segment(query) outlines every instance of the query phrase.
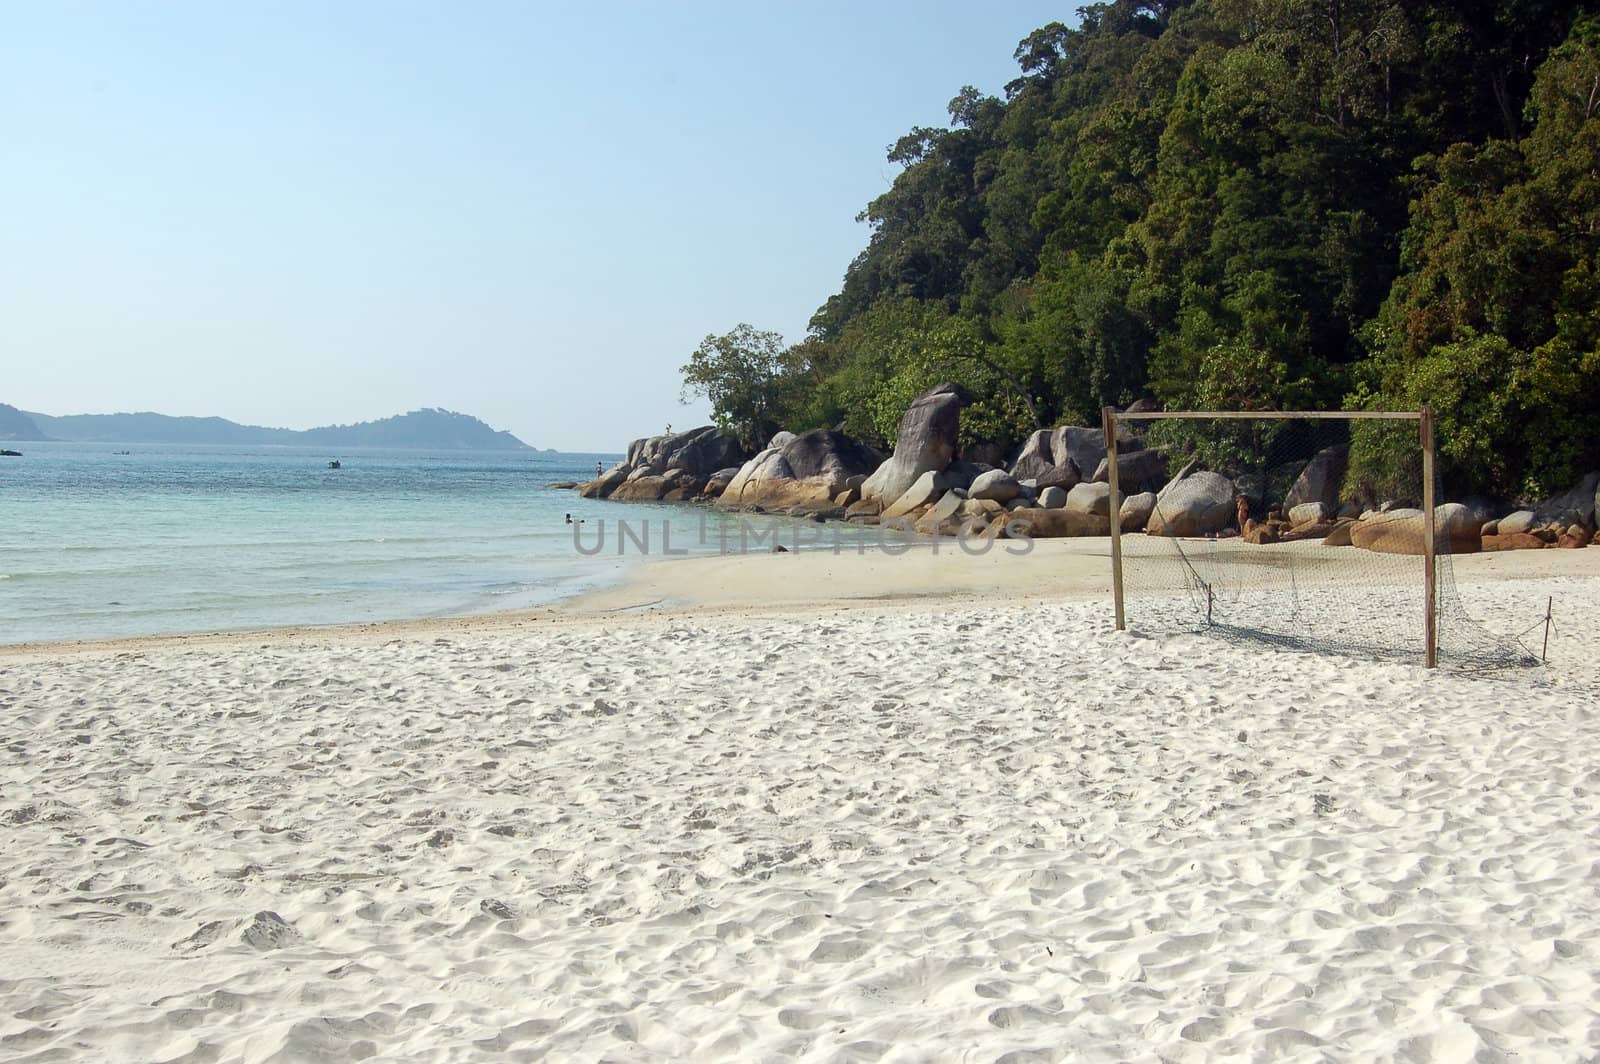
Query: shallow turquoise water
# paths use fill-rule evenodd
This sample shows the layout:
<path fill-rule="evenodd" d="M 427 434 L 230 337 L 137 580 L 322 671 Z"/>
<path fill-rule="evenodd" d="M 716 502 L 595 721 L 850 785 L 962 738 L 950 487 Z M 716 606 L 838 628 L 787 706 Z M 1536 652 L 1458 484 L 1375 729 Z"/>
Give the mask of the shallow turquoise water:
<path fill-rule="evenodd" d="M 326 469 L 330 454 L 306 448 L 130 445 L 126 456 L 107 444 L 23 444 L 24 458 L 0 458 L 0 642 L 9 643 L 348 622 L 462 614 L 536 605 L 615 580 L 639 555 L 634 543 L 617 556 L 615 523 L 653 524 L 658 552 L 662 520 L 672 521 L 672 547 L 698 553 L 721 550 L 715 530 L 699 543 L 700 507 L 592 502 L 545 484 L 592 476 L 596 460 L 614 461 L 615 455 L 368 450 L 338 455 L 344 468 Z M 592 551 L 602 519 L 609 528 L 605 551 L 591 556 L 577 550 L 567 513 L 583 521 L 584 545 Z"/>

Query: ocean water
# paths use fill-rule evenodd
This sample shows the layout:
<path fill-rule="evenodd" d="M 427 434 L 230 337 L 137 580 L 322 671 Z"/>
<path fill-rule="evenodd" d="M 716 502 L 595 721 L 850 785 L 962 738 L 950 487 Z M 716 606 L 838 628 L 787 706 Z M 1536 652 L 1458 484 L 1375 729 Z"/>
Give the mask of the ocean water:
<path fill-rule="evenodd" d="M 516 452 L 430 452 L 372 449 L 334 455 L 305 447 L 13 444 L 25 457 L 0 459 L 0 643 L 100 638 L 459 615 L 538 605 L 616 581 L 642 556 L 633 540 L 618 555 L 616 522 L 653 529 L 652 548 L 659 554 L 662 521 L 671 521 L 673 551 L 716 552 L 728 542 L 719 519 L 704 507 L 593 502 L 546 483 L 590 478 L 597 460 L 610 464 L 621 456 Z M 603 550 L 595 551 L 600 528 L 607 532 Z M 326 468 L 334 456 L 344 467 Z"/>

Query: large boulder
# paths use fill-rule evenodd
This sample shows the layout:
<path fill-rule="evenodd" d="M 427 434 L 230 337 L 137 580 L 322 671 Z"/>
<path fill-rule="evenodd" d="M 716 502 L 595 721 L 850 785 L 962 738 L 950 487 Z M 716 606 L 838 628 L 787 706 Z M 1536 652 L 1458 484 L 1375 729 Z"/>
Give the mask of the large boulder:
<path fill-rule="evenodd" d="M 583 485 L 579 490 L 581 497 L 604 499 L 610 497 L 617 487 L 624 483 L 631 472 L 626 465 L 619 464 L 606 471 L 599 477 Z"/>
<path fill-rule="evenodd" d="M 1165 452 L 1152 448 L 1123 453 L 1119 450 L 1117 461 L 1118 484 L 1121 494 L 1137 493 L 1145 488 L 1162 484 L 1168 476 L 1168 466 Z M 1108 455 L 1101 458 L 1091 479 L 1095 482 L 1109 482 L 1111 460 Z"/>
<path fill-rule="evenodd" d="M 995 517 L 1006 512 L 1006 507 L 1001 503 L 988 499 L 974 499 L 969 497 L 962 504 L 957 514 L 964 519 L 978 519 L 988 523 Z"/>
<path fill-rule="evenodd" d="M 741 463 L 749 456 L 735 437 L 713 426 L 704 426 L 691 430 L 635 440 L 629 446 L 626 464 L 632 473 L 643 469 L 646 475 L 660 475 L 672 469 L 678 469 L 703 479 L 720 469 Z"/>
<path fill-rule="evenodd" d="M 1066 506 L 1068 498 L 1068 491 L 1058 486 L 1049 486 L 1038 492 L 1037 503 L 1039 508 L 1050 509 L 1061 509 Z"/>
<path fill-rule="evenodd" d="M 1022 491 L 1021 486 L 1015 478 L 1005 471 L 996 469 L 980 474 L 973 480 L 968 488 L 968 497 L 972 499 L 984 499 L 993 500 L 1003 504 L 1017 497 Z"/>
<path fill-rule="evenodd" d="M 1495 524 L 1494 534 L 1507 535 L 1515 535 L 1531 532 L 1538 524 L 1537 517 L 1534 511 L 1528 510 L 1518 510 L 1498 520 Z"/>
<path fill-rule="evenodd" d="M 1041 487 L 1053 485 L 1070 488 L 1081 478 L 1083 470 L 1095 470 L 1107 454 L 1103 431 L 1097 428 L 1066 426 L 1035 431 L 1025 443 L 1010 471 L 1018 480 L 1037 479 Z M 1123 430 L 1118 436 L 1119 457 L 1143 450 L 1142 441 Z M 1075 470 L 1070 484 L 1047 478 L 1051 470 L 1067 467 L 1069 461 Z"/>
<path fill-rule="evenodd" d="M 732 509 L 759 507 L 763 509 L 814 512 L 834 509 L 836 497 L 843 491 L 851 478 L 877 466 L 880 456 L 875 450 L 837 430 L 818 429 L 796 436 L 773 438 L 780 446 L 767 448 L 742 466 L 716 500 L 719 508 Z"/>
<path fill-rule="evenodd" d="M 1015 459 L 1010 470 L 1012 475 L 1019 480 L 1035 479 L 1044 471 L 1053 467 L 1056 463 L 1053 440 L 1053 430 L 1041 429 L 1030 435 Z"/>
<path fill-rule="evenodd" d="M 1600 471 L 1590 474 L 1568 491 L 1545 501 L 1536 508 L 1535 526 L 1541 528 L 1564 529 L 1572 525 L 1579 525 L 1591 530 L 1596 527 L 1597 494 L 1600 494 Z"/>
<path fill-rule="evenodd" d="M 1014 510 L 998 520 L 1003 520 L 1008 534 L 1014 538 L 1049 538 L 1105 536 L 1110 534 L 1109 520 L 1106 516 L 1086 514 L 1064 509 L 1025 508 Z"/>
<path fill-rule="evenodd" d="M 968 490 L 978 477 L 991 470 L 973 463 L 960 461 L 954 461 L 943 471 L 952 488 L 959 488 L 964 491 Z"/>
<path fill-rule="evenodd" d="M 1588 529 L 1581 525 L 1574 524 L 1568 527 L 1560 536 L 1555 545 L 1562 548 L 1583 548 L 1589 546 L 1594 536 Z"/>
<path fill-rule="evenodd" d="M 1289 508 L 1287 513 L 1287 517 L 1291 526 L 1297 528 L 1314 525 L 1328 521 L 1334 516 L 1332 509 L 1324 502 L 1316 501 L 1301 503 Z"/>
<path fill-rule="evenodd" d="M 1007 465 L 1008 450 L 1005 445 L 996 441 L 982 441 L 962 447 L 962 458 L 973 463 L 985 465 L 995 468 L 1001 468 Z"/>
<path fill-rule="evenodd" d="M 1119 510 L 1121 530 L 1125 532 L 1138 531 L 1146 526 L 1156 506 L 1157 498 L 1155 492 L 1145 492 L 1131 495 L 1123 499 Z"/>
<path fill-rule="evenodd" d="M 930 470 L 922 474 L 905 492 L 882 511 L 882 517 L 887 518 L 901 517 L 931 505 L 945 494 L 949 489 L 949 484 L 943 473 Z"/>
<path fill-rule="evenodd" d="M 1547 544 L 1540 538 L 1527 532 L 1516 532 L 1500 534 L 1486 534 L 1481 537 L 1481 549 L 1485 552 L 1494 552 L 1545 548 Z"/>
<path fill-rule="evenodd" d="M 1332 521 L 1325 520 L 1317 522 L 1294 526 L 1287 530 L 1280 531 L 1278 541 L 1286 543 L 1312 539 L 1322 540 L 1326 543 L 1326 537 L 1331 535 L 1336 526 Z"/>
<path fill-rule="evenodd" d="M 958 433 L 960 410 L 968 400 L 965 392 L 957 384 L 943 383 L 924 393 L 914 400 L 899 422 L 893 455 L 873 472 L 861 486 L 862 498 L 890 502 L 897 500 L 925 473 L 943 471 L 953 460 Z"/>
<path fill-rule="evenodd" d="M 629 477 L 607 497 L 615 501 L 627 501 L 644 502 L 660 500 L 672 486 L 672 482 L 662 476 L 650 474 L 647 469 L 643 474 Z"/>
<path fill-rule="evenodd" d="M 1146 526 L 1148 534 L 1175 537 L 1196 537 L 1219 531 L 1227 527 L 1236 514 L 1235 491 L 1232 480 L 1218 473 L 1204 470 L 1191 472 L 1162 488 Z"/>
<path fill-rule="evenodd" d="M 1353 545 L 1375 552 L 1412 555 L 1424 555 L 1424 512 L 1407 508 L 1374 515 L 1357 523 L 1351 530 Z M 1467 507 L 1457 503 L 1447 503 L 1435 508 L 1434 520 L 1436 552 L 1442 554 L 1477 553 L 1481 548 L 1481 527 Z"/>
<path fill-rule="evenodd" d="M 1072 459 L 1067 458 L 1060 464 L 1048 467 L 1032 479 L 1036 488 L 1040 489 L 1056 487 L 1066 491 L 1076 486 L 1081 480 L 1080 470 Z"/>
<path fill-rule="evenodd" d="M 1065 509 L 1079 514 L 1099 516 L 1109 518 L 1110 492 L 1109 485 L 1104 483 L 1083 483 L 1074 487 L 1067 494 Z"/>
<path fill-rule="evenodd" d="M 1303 469 L 1287 494 L 1284 504 L 1286 511 L 1305 503 L 1322 502 L 1332 514 L 1338 510 L 1339 494 L 1347 465 L 1349 450 L 1347 445 L 1337 445 L 1320 450 Z"/>
<path fill-rule="evenodd" d="M 717 471 L 708 478 L 703 492 L 705 496 L 714 499 L 722 494 L 740 471 L 740 467 L 728 467 Z"/>
<path fill-rule="evenodd" d="M 959 513 L 966 501 L 953 490 L 949 490 L 916 522 L 915 530 L 924 534 L 937 535 L 952 535 L 957 533 L 964 519 Z"/>
<path fill-rule="evenodd" d="M 1324 545 L 1329 547 L 1344 546 L 1353 546 L 1353 538 L 1352 533 L 1356 524 L 1355 520 L 1343 519 L 1335 524 L 1323 540 Z"/>

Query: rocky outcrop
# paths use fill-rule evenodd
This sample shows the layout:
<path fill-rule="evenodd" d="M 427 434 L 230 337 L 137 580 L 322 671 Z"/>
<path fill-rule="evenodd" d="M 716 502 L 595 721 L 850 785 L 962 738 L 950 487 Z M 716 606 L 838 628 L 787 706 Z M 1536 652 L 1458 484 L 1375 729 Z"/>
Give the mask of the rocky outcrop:
<path fill-rule="evenodd" d="M 742 466 L 715 500 L 718 507 L 726 509 L 756 508 L 794 512 L 812 512 L 835 509 L 835 499 L 846 490 L 849 480 L 878 466 L 881 457 L 875 450 L 839 431 L 818 429 L 799 435 L 780 433 L 769 446 Z"/>
<path fill-rule="evenodd" d="M 1397 509 L 1386 513 L 1373 515 L 1357 523 L 1351 530 L 1352 541 L 1355 546 L 1375 552 L 1411 555 L 1424 555 L 1424 512 L 1414 509 Z M 1481 548 L 1481 527 L 1467 507 L 1456 503 L 1447 503 L 1435 508 L 1434 520 L 1436 553 L 1477 553 Z"/>
<path fill-rule="evenodd" d="M 637 439 L 628 446 L 627 459 L 580 487 L 580 494 L 587 498 L 610 498 L 635 501 L 652 501 L 666 497 L 679 498 L 697 498 L 718 472 L 743 462 L 748 456 L 734 437 L 713 426 L 704 426 L 690 431 Z"/>
<path fill-rule="evenodd" d="M 1148 534 L 1174 537 L 1189 537 L 1202 536 L 1225 529 L 1236 513 L 1234 484 L 1230 479 L 1216 472 L 1194 471 L 1168 484 L 1157 496 L 1157 502 L 1146 526 Z"/>
<path fill-rule="evenodd" d="M 899 422 L 893 455 L 875 469 L 861 487 L 861 498 L 889 503 L 898 500 L 924 473 L 945 471 L 954 457 L 959 427 L 959 412 L 967 401 L 966 393 L 956 384 L 943 383 L 920 395 L 910 406 Z"/>
<path fill-rule="evenodd" d="M 1325 505 L 1330 513 L 1337 512 L 1339 504 L 1339 493 L 1345 473 L 1349 451 L 1348 446 L 1340 445 L 1326 448 L 1318 452 L 1304 468 L 1285 497 L 1284 508 L 1288 510 L 1305 503 L 1319 502 Z"/>

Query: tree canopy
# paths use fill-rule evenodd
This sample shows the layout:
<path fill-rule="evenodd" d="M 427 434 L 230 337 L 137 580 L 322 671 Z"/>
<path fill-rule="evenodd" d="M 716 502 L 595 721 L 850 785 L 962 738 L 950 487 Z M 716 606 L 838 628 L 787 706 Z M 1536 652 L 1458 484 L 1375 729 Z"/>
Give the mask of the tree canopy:
<path fill-rule="evenodd" d="M 998 99 L 966 86 L 950 101 L 948 127 L 914 129 L 887 150 L 898 177 L 860 213 L 872 234 L 800 343 L 788 348 L 764 333 L 751 357 L 734 357 L 708 338 L 686 369 L 688 388 L 710 395 L 719 418 L 748 432 L 838 425 L 887 443 L 906 399 L 935 380 L 957 380 L 976 398 L 964 420 L 963 437 L 1013 443 L 1036 426 L 1096 422 L 1099 406 L 1150 396 L 1167 405 L 1240 408 L 1436 406 L 1447 470 L 1460 484 L 1511 494 L 1556 490 L 1600 459 L 1600 0 L 1165 0 L 1115 0 L 1082 8 L 1076 27 L 1052 22 L 1017 45 L 1018 76 Z"/>

